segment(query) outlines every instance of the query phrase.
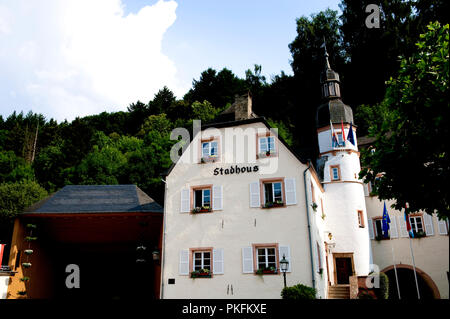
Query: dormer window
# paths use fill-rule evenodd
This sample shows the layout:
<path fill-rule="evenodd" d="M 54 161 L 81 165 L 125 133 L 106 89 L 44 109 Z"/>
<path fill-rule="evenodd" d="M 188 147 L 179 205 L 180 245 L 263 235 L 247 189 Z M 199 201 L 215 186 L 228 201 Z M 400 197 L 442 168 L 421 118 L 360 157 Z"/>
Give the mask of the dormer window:
<path fill-rule="evenodd" d="M 258 151 L 257 149 L 258 158 L 262 158 L 276 155 L 277 154 L 276 147 L 275 136 L 270 135 L 270 133 L 265 133 L 262 135 L 258 135 Z"/>
<path fill-rule="evenodd" d="M 219 145 L 218 140 L 210 139 L 211 140 L 206 140 L 202 141 L 201 146 L 201 161 L 202 163 L 211 162 L 218 160 L 219 156 Z"/>

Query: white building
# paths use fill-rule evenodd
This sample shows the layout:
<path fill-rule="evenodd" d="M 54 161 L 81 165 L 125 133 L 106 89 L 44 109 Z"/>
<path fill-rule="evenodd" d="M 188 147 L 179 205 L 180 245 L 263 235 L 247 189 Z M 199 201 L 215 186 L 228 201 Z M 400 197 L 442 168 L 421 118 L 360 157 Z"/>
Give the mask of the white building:
<path fill-rule="evenodd" d="M 313 166 L 290 149 L 263 118 L 259 118 L 253 113 L 250 95 L 239 97 L 231 107 L 221 115 L 229 120 L 202 127 L 166 176 L 166 190 L 165 194 L 161 290 L 161 298 L 279 298 L 284 285 L 279 262 L 284 257 L 288 260 L 287 285 L 291 286 L 299 283 L 316 288 L 318 298 L 349 297 L 349 278 L 353 276 L 367 276 L 379 263 L 380 270 L 391 265 L 388 258 L 391 251 L 388 247 L 378 248 L 379 242 L 369 240 L 376 228 L 371 218 L 382 213 L 379 199 L 365 196 L 364 184 L 358 178 L 360 165 L 356 134 L 351 108 L 341 101 L 338 74 L 331 69 L 327 61 L 327 67 L 322 82 L 325 103 L 318 108 L 317 117 L 318 137 L 320 152 L 316 171 Z M 422 265 L 423 272 L 429 271 L 434 281 L 439 281 L 440 297 L 448 298 L 448 286 L 443 277 L 448 269 L 448 237 L 442 233 L 442 238 L 446 240 L 446 262 L 440 256 L 429 269 Z M 345 141 L 351 129 L 353 133 L 353 143 Z M 333 144 L 331 137 L 334 131 L 339 142 Z M 443 251 L 445 245 L 440 242 L 435 250 Z"/>

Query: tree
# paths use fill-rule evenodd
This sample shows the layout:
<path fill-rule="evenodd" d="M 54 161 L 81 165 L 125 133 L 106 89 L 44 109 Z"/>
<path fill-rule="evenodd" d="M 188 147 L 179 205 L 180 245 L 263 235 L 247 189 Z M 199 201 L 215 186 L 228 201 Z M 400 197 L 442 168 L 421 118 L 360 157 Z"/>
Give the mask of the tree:
<path fill-rule="evenodd" d="M 46 190 L 44 189 L 35 181 L 24 180 L 17 182 L 0 184 L 0 242 L 10 242 L 13 223 L 14 218 L 26 208 L 44 198 L 47 194 Z"/>
<path fill-rule="evenodd" d="M 369 128 L 369 135 L 377 138 L 373 145 L 374 151 L 364 152 L 363 164 L 366 168 L 359 174 L 367 181 L 374 182 L 378 173 L 383 176 L 376 182 L 376 192 L 381 200 L 395 199 L 394 208 L 403 210 L 405 203 L 409 203 L 409 212 L 424 211 L 431 214 L 436 212 L 441 218 L 448 218 L 450 207 L 450 188 L 448 182 L 450 175 L 450 139 L 449 69 L 448 53 L 449 25 L 442 26 L 437 22 L 429 25 L 426 33 L 421 35 L 415 52 L 410 58 L 401 58 L 400 69 L 396 78 L 390 80 L 384 100 L 367 111 L 378 114 Z"/>

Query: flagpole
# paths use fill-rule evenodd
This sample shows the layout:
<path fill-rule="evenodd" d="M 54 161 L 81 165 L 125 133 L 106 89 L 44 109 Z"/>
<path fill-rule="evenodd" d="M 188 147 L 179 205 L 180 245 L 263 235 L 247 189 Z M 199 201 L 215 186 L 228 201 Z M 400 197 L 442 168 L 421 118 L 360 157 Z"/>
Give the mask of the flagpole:
<path fill-rule="evenodd" d="M 414 273 L 416 285 L 417 293 L 419 301 L 420 299 L 420 294 L 418 284 L 416 269 L 414 257 L 413 252 L 411 237 L 410 237 L 408 233 L 410 248 L 412 258 Z"/>
<path fill-rule="evenodd" d="M 397 291 L 399 299 L 400 301 L 401 299 L 400 290 L 399 286 L 397 270 L 395 261 L 394 250 L 392 239 L 391 235 L 390 238 L 392 254 L 394 269 L 396 281 Z M 395 216 L 394 217 L 395 219 Z"/>
<path fill-rule="evenodd" d="M 408 233 L 410 248 L 411 255 L 412 259 L 414 273 L 416 286 L 417 294 L 419 301 L 420 299 L 420 294 L 418 284 L 416 269 L 415 262 L 412 245 L 411 236 L 410 232 L 412 232 L 412 229 L 407 229 Z M 408 228 L 409 221 L 406 220 L 407 219 L 409 218 L 407 212 L 407 207 L 405 203 L 405 220 Z"/>

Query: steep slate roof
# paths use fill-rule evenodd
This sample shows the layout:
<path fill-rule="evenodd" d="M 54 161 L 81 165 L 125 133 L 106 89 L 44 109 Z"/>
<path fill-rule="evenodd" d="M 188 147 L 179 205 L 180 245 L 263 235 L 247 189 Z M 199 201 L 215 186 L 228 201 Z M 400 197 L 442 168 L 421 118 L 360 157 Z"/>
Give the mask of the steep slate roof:
<path fill-rule="evenodd" d="M 24 211 L 25 214 L 44 213 L 106 213 L 149 212 L 163 213 L 163 208 L 151 198 L 135 185 L 67 185 L 57 192 L 37 203 L 31 206 Z"/>

